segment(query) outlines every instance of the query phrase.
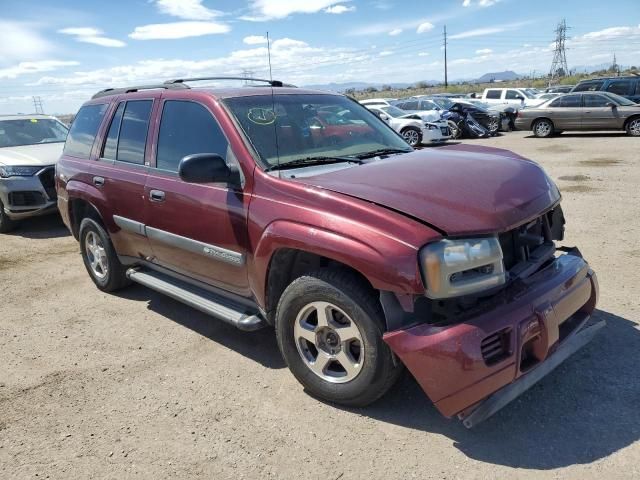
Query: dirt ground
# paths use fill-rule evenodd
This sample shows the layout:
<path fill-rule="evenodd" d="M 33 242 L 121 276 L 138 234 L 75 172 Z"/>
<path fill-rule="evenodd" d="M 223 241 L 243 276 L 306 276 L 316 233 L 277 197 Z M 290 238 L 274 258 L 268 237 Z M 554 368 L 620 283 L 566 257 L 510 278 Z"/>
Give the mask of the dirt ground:
<path fill-rule="evenodd" d="M 640 375 L 637 368 L 640 345 L 640 139 L 614 134 L 567 134 L 543 141 L 517 131 L 494 139 L 472 141 L 509 149 L 540 162 L 563 190 L 567 226 L 566 245 L 578 245 L 598 274 L 602 291 L 597 317 L 607 319 L 608 327 L 587 347 L 519 399 L 474 430 L 466 430 L 458 421 L 442 418 L 408 374 L 391 393 L 367 409 L 340 409 L 309 397 L 284 366 L 271 329 L 245 334 L 138 285 L 112 296 L 96 290 L 83 267 L 77 244 L 55 217 L 30 220 L 12 235 L 0 235 L 0 479 L 31 478 L 80 479 L 89 478 L 328 479 L 419 479 L 556 478 L 589 479 L 640 478 Z"/>

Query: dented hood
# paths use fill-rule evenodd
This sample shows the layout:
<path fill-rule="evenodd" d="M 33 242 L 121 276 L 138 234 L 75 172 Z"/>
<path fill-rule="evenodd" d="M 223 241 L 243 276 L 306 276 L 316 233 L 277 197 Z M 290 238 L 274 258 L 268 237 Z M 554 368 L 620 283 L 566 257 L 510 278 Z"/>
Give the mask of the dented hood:
<path fill-rule="evenodd" d="M 299 179 L 305 183 L 377 204 L 402 213 L 432 226 L 448 235 L 496 233 L 508 230 L 539 215 L 558 201 L 560 197 L 557 187 L 547 176 L 539 165 L 506 150 L 468 145 L 458 145 L 437 149 L 416 151 L 406 154 L 393 156 L 366 164 Z"/>

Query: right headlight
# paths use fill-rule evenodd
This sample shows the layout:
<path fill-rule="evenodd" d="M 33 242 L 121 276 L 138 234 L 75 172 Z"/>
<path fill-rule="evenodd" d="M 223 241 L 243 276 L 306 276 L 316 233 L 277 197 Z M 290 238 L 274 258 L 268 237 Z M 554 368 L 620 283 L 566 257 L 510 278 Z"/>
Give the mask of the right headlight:
<path fill-rule="evenodd" d="M 447 239 L 427 245 L 420 252 L 420 258 L 421 266 L 426 285 L 426 295 L 430 298 L 439 299 L 479 293 L 504 284 L 506 280 L 503 262 L 503 256 L 500 244 L 496 237 L 457 239 L 453 240 Z"/>

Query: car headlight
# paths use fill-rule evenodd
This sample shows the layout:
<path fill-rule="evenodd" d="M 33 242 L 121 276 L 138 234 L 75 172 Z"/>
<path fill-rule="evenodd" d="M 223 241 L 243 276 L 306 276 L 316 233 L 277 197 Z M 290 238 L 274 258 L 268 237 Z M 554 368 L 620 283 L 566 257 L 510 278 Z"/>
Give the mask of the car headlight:
<path fill-rule="evenodd" d="M 476 238 L 451 240 L 447 239 L 427 245 L 420 251 L 420 259 L 422 270 L 426 285 L 426 294 L 429 298 L 440 299 L 478 293 L 504 284 L 506 280 L 503 262 L 503 256 L 500 244 L 496 237 Z"/>
<path fill-rule="evenodd" d="M 438 129 L 438 126 L 432 123 L 425 123 L 425 127 L 429 130 L 434 130 Z"/>
<path fill-rule="evenodd" d="M 6 178 L 14 176 L 32 176 L 43 168 L 39 166 L 0 166 L 0 178 Z"/>

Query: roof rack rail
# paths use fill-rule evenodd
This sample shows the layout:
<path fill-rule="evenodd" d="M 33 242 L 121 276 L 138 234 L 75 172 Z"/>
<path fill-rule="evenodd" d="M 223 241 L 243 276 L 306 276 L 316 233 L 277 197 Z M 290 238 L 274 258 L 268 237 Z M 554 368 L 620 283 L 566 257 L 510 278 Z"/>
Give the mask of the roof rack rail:
<path fill-rule="evenodd" d="M 293 86 L 291 85 L 285 85 L 282 81 L 245 77 L 233 77 L 217 76 L 215 77 L 200 77 L 188 78 L 174 79 L 168 80 L 163 83 L 171 85 L 180 84 L 184 84 L 184 82 L 202 81 L 209 80 L 237 80 L 244 81 L 261 82 L 266 83 L 273 87 Z"/>
<path fill-rule="evenodd" d="M 135 86 L 126 87 L 120 88 L 107 88 L 98 92 L 91 97 L 94 99 L 106 96 L 127 93 L 138 92 L 136 91 L 155 89 L 181 89 L 190 88 L 189 86 L 181 83 L 170 83 L 172 84 L 164 83 L 159 84 L 154 84 Z"/>

